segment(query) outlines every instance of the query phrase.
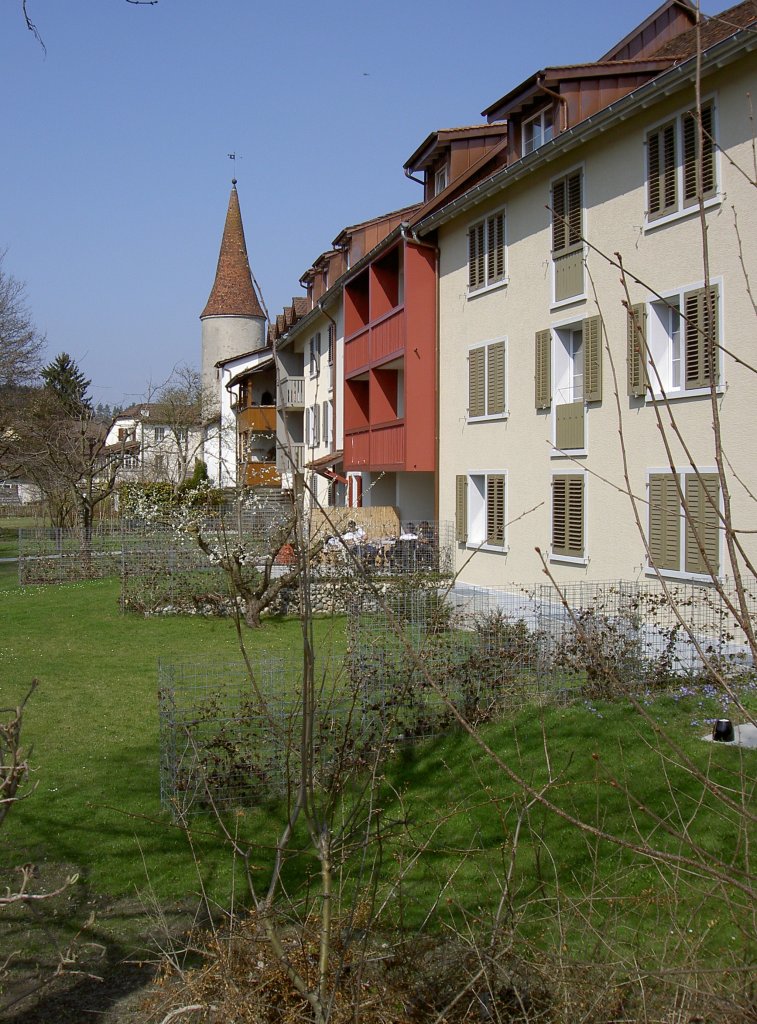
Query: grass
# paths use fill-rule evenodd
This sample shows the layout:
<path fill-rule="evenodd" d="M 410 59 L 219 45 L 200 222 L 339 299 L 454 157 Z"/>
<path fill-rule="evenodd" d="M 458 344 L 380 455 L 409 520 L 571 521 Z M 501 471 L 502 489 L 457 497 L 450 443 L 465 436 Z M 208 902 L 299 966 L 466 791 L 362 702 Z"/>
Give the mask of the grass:
<path fill-rule="evenodd" d="M 18 558 L 18 531 L 22 528 L 32 528 L 41 524 L 35 517 L 9 517 L 0 519 L 0 558 Z"/>
<path fill-rule="evenodd" d="M 197 889 L 198 881 L 183 832 L 174 828 L 159 805 L 158 778 L 157 659 L 183 661 L 213 656 L 239 659 L 235 628 L 229 620 L 169 617 L 154 618 L 124 617 L 119 613 L 119 581 L 112 580 L 21 589 L 15 582 L 15 566 L 0 575 L 0 645 L 3 655 L 0 702 L 5 707 L 21 697 L 35 676 L 40 685 L 28 707 L 24 728 L 26 742 L 33 745 L 34 797 L 15 808 L 3 837 L 5 847 L 0 856 L 5 865 L 30 859 L 78 865 L 94 889 L 119 897 L 150 882 L 160 898 L 175 898 Z M 227 895 L 230 882 L 229 859 L 213 835 L 196 839 L 207 886 L 220 898 Z M 269 622 L 265 628 L 266 645 L 290 648 L 298 642 L 299 625 L 296 621 Z"/>
<path fill-rule="evenodd" d="M 196 820 L 192 848 L 158 805 L 157 662 L 238 656 L 234 624 L 222 619 L 120 616 L 118 580 L 20 589 L 12 566 L 0 566 L 0 704 L 9 705 L 24 692 L 33 676 L 41 680 L 25 721 L 26 742 L 33 744 L 35 794 L 13 810 L 0 841 L 0 874 L 18 862 L 76 866 L 91 892 L 115 900 L 151 885 L 160 901 L 179 900 L 203 886 L 222 906 L 227 904 L 234 879 L 232 859 L 208 818 Z M 466 736 L 459 734 L 401 750 L 387 766 L 380 802 L 382 831 L 379 902 L 392 892 L 385 926 L 423 927 L 430 911 L 467 928 L 490 926 L 512 858 L 514 867 L 505 901 L 508 923 L 516 921 L 523 937 L 536 942 L 557 941 L 603 956 L 602 934 L 613 928 L 627 946 L 660 955 L 673 943 L 681 956 L 695 927 L 702 955 L 719 960 L 749 943 L 733 922 L 741 912 L 738 895 L 726 916 L 708 910 L 719 895 L 708 883 L 670 868 L 658 869 L 629 852 L 587 836 L 535 804 L 526 814 L 520 792 Z M 551 782 L 547 793 L 565 811 L 635 842 L 647 836 L 672 852 L 681 852 L 659 822 L 630 803 L 622 788 L 627 782 L 640 802 L 725 860 L 742 864 L 746 848 L 741 817 L 725 812 L 661 746 L 655 733 L 628 705 L 588 702 L 562 708 L 515 708 L 506 721 L 484 727 L 483 736 L 499 756 L 535 788 Z M 723 713 L 715 697 L 697 692 L 650 698 L 649 712 L 706 774 L 737 790 L 741 771 L 754 774 L 757 753 L 700 743 L 708 719 Z M 261 879 L 284 808 L 273 803 L 236 816 L 233 824 L 254 846 Z M 299 644 L 299 623 L 273 620 L 250 641 L 290 650 Z M 294 858 L 286 870 L 293 891 L 316 871 L 313 857 Z M 570 921 L 555 914 L 559 898 L 575 910 Z M 745 695 L 757 711 L 753 689 Z"/>

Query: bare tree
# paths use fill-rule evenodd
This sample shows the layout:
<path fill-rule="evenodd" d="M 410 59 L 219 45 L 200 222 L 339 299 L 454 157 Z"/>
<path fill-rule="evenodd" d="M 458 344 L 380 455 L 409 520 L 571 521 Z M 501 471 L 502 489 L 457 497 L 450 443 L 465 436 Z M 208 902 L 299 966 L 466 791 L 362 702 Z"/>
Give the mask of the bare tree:
<path fill-rule="evenodd" d="M 79 526 L 85 539 L 90 539 L 96 507 L 113 493 L 118 473 L 127 451 L 127 442 L 106 446 L 107 428 L 93 420 L 92 410 L 85 410 L 78 416 L 73 416 L 50 391 L 40 390 L 27 403 L 12 429 L 6 433 L 6 465 L 26 475 L 35 482 L 45 496 L 53 522 L 58 526 L 69 525 L 72 519 Z"/>
<path fill-rule="evenodd" d="M 202 377 L 199 371 L 185 363 L 174 368 L 169 378 L 152 395 L 148 388 L 148 403 L 151 419 L 157 428 L 162 428 L 167 435 L 160 440 L 155 439 L 148 445 L 143 441 L 143 453 L 148 452 L 154 455 L 162 455 L 173 464 L 165 469 L 174 485 L 184 484 L 192 474 L 195 461 L 201 454 L 203 441 L 201 426 L 203 399 Z M 148 428 L 143 423 L 143 430 Z"/>
<path fill-rule="evenodd" d="M 0 252 L 0 389 L 31 385 L 35 380 L 41 367 L 41 354 L 45 345 L 45 338 L 37 331 L 26 303 L 24 284 L 5 271 L 3 267 L 6 252 Z"/>

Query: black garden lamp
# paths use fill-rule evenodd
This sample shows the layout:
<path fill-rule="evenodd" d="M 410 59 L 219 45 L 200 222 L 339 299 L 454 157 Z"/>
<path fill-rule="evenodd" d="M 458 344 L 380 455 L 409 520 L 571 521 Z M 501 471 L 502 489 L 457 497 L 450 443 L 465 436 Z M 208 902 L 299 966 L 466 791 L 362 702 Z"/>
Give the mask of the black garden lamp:
<path fill-rule="evenodd" d="M 712 736 L 713 741 L 726 742 L 732 742 L 735 736 L 733 724 L 731 720 L 727 719 L 717 719 L 713 725 Z"/>

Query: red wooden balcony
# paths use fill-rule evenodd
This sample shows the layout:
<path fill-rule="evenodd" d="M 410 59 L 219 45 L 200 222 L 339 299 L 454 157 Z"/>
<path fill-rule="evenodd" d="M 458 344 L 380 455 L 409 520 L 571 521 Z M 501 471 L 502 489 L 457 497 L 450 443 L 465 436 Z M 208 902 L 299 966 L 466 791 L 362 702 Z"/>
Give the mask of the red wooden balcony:
<path fill-rule="evenodd" d="M 398 307 L 345 340 L 344 363 L 347 376 L 379 362 L 399 356 L 404 352 L 406 336 L 404 307 Z"/>
<path fill-rule="evenodd" d="M 373 470 L 388 469 L 401 470 L 405 468 L 405 433 L 406 429 L 404 419 L 390 423 L 382 424 L 359 430 L 345 432 L 344 463 L 345 469 L 368 469 Z"/>

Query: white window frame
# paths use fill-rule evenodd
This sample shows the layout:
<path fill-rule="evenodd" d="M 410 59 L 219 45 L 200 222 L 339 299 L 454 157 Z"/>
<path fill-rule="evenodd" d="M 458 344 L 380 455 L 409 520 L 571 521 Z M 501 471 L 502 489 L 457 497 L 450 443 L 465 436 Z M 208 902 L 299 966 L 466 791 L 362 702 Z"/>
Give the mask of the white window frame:
<path fill-rule="evenodd" d="M 466 547 L 477 550 L 499 553 L 505 553 L 509 551 L 507 523 L 508 519 L 509 478 L 507 469 L 489 469 L 467 473 L 467 534 Z M 486 543 L 487 528 L 488 484 L 489 477 L 504 477 L 503 529 L 503 545 L 492 545 Z"/>
<path fill-rule="evenodd" d="M 322 427 L 322 443 L 327 449 L 331 450 L 332 430 L 332 413 L 333 403 L 329 400 L 325 400 L 322 404 L 322 414 L 323 418 Z"/>
<path fill-rule="evenodd" d="M 549 562 L 585 566 L 589 564 L 588 547 L 588 473 L 579 466 L 563 470 L 554 470 L 550 476 L 549 531 Z M 583 476 L 583 531 L 582 544 L 584 556 L 574 556 L 555 553 L 552 548 L 552 540 L 554 516 L 552 479 L 557 476 Z"/>
<path fill-rule="evenodd" d="M 484 224 L 484 269 L 485 283 L 476 287 L 471 287 L 469 283 L 466 284 L 468 299 L 497 289 L 506 286 L 509 281 L 508 241 L 508 220 L 505 206 L 502 206 L 483 217 L 479 218 L 468 225 L 466 232 L 466 247 L 468 247 L 470 232 L 480 224 Z M 503 277 L 492 282 L 488 281 L 488 256 L 489 222 L 500 215 L 503 219 Z M 465 259 L 466 274 L 470 274 L 469 265 L 469 259 Z"/>
<path fill-rule="evenodd" d="M 434 175 L 434 196 L 438 195 L 447 188 L 449 183 L 448 164 L 445 162 L 441 167 L 437 169 Z"/>
<path fill-rule="evenodd" d="M 309 361 L 309 375 L 311 379 L 319 376 L 320 364 L 320 332 L 317 332 L 311 336 L 308 343 Z"/>
<path fill-rule="evenodd" d="M 475 350 L 483 348 L 485 352 L 484 363 L 485 369 L 484 396 L 487 407 L 487 412 L 482 416 L 471 416 L 469 410 L 466 417 L 469 423 L 503 420 L 509 418 L 508 391 L 508 370 L 509 348 L 507 336 L 500 336 L 469 345 L 468 350 L 468 386 L 470 381 L 470 353 Z M 490 414 L 488 411 L 489 355 L 490 346 L 500 343 L 504 343 L 504 379 L 503 412 Z"/>
<path fill-rule="evenodd" d="M 558 449 L 557 444 L 557 407 L 575 401 L 570 396 L 573 392 L 573 359 L 566 343 L 567 332 L 574 336 L 576 331 L 582 332 L 582 324 L 585 316 L 578 320 L 572 318 L 552 326 L 551 331 L 552 340 L 551 363 L 552 385 L 551 418 L 551 458 L 583 457 L 588 455 L 589 443 L 589 417 L 586 413 L 586 401 L 582 398 L 584 409 L 584 447 L 580 449 Z M 582 350 L 582 393 L 585 379 L 585 368 L 583 362 L 586 353 Z"/>
<path fill-rule="evenodd" d="M 153 439 L 155 443 L 160 443 L 165 439 L 166 431 L 165 426 L 153 426 Z"/>
<path fill-rule="evenodd" d="M 542 108 L 534 115 L 522 121 L 521 130 L 521 155 L 525 157 L 554 138 L 554 108 L 552 104 L 548 104 Z M 538 123 L 539 127 L 539 141 L 528 147 L 526 137 L 526 130 L 528 126 Z M 550 114 L 550 120 L 549 129 L 550 133 L 549 138 L 545 138 L 545 114 Z"/>
<path fill-rule="evenodd" d="M 643 223 L 643 230 L 645 234 L 672 222 L 699 214 L 699 204 L 684 205 L 683 171 L 683 121 L 692 106 L 687 106 L 649 125 L 645 130 L 642 154 L 643 164 L 642 168 L 644 216 Z M 676 200 L 677 204 L 676 210 L 662 216 L 650 218 L 648 208 L 648 142 L 649 136 L 669 123 L 675 123 Z M 723 202 L 722 171 L 718 141 L 720 135 L 719 128 L 719 110 L 715 93 L 701 97 L 701 107 L 712 106 L 713 163 L 717 189 L 715 195 L 704 200 L 704 208 L 708 209 L 719 206 Z"/>
<path fill-rule="evenodd" d="M 547 203 L 550 210 L 549 230 L 551 294 L 550 310 L 555 311 L 587 301 L 586 282 L 589 269 L 584 265 L 584 289 L 581 293 L 558 300 L 554 297 L 556 293 L 555 270 L 555 255 L 552 249 L 553 232 L 552 193 L 553 185 L 557 182 L 567 178 L 577 172 L 581 174 L 581 207 L 582 229 L 581 233 L 584 238 L 590 237 L 589 215 L 587 199 L 587 182 L 586 167 L 584 161 L 558 174 L 549 179 Z M 585 265 L 588 253 L 586 244 L 581 244 L 582 260 Z"/>
<path fill-rule="evenodd" d="M 661 299 L 654 298 L 646 303 L 646 343 L 649 357 L 646 363 L 648 385 L 645 400 L 648 405 L 666 399 L 675 401 L 686 398 L 710 396 L 711 390 L 709 386 L 685 389 L 685 323 L 682 312 L 684 297 L 687 293 L 705 288 L 704 280 L 699 281 L 660 293 Z M 679 312 L 680 382 L 677 388 L 672 387 L 672 347 L 670 334 L 665 329 L 660 314 L 669 311 L 666 302 L 677 301 Z M 716 350 L 718 382 L 715 389 L 718 394 L 725 393 L 723 349 L 724 327 L 723 319 L 724 299 L 724 282 L 721 276 L 711 278 L 709 285 L 718 289 L 718 346 Z M 658 372 L 652 366 L 653 359 Z"/>
<path fill-rule="evenodd" d="M 657 467 L 646 469 L 647 516 L 646 521 L 646 539 L 649 544 L 650 532 L 650 524 L 649 520 L 650 506 L 649 497 L 650 477 L 656 475 L 678 475 L 681 493 L 684 493 L 686 476 L 697 476 L 690 466 L 684 467 L 676 466 L 673 471 L 669 465 L 664 467 Z M 681 569 L 675 570 L 664 568 L 655 569 L 649 563 L 646 550 L 644 556 L 644 574 L 656 578 L 660 576 L 666 579 L 699 582 L 713 582 L 713 577 L 707 573 L 691 573 Z M 679 500 L 680 529 L 679 534 L 679 566 L 686 566 L 686 518 L 682 504 Z M 722 528 L 718 533 L 718 563 L 720 570 L 716 580 L 723 580 L 724 550 L 724 538 Z M 697 466 L 699 474 L 718 474 L 717 466 Z M 719 512 L 723 514 L 723 497 L 721 488 L 719 496 Z"/>

